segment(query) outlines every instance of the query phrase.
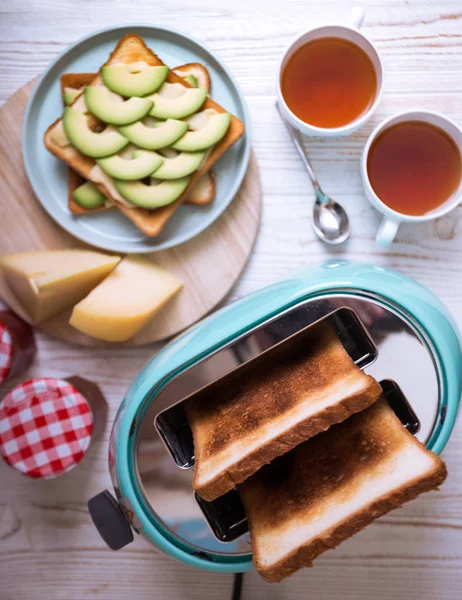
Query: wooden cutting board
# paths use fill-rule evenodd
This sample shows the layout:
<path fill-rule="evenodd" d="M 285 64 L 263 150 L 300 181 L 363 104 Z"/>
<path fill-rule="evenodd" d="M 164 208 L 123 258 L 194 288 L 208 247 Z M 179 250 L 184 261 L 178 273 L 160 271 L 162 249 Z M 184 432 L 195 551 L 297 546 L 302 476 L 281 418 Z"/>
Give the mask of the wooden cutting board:
<path fill-rule="evenodd" d="M 142 345 L 161 340 L 174 335 L 201 319 L 223 299 L 238 279 L 252 250 L 258 232 L 261 204 L 261 190 L 256 159 L 252 153 L 247 173 L 239 192 L 226 211 L 206 230 L 188 242 L 174 248 L 149 255 L 156 263 L 173 273 L 184 283 L 184 289 L 146 325 L 142 331 L 123 345 L 127 346 Z M 11 97 L 0 110 L 0 179 L 2 183 L 0 198 L 0 256 L 30 250 L 87 247 L 58 226 L 47 214 L 41 206 L 30 187 L 23 165 L 21 153 L 21 130 L 23 113 L 34 82 L 29 82 Z M 77 331 L 68 324 L 70 310 L 36 326 L 45 333 L 64 341 L 88 347 L 115 347 L 121 345 L 99 341 Z M 29 319 L 0 276 L 0 298 L 11 308 L 25 319 Z"/>

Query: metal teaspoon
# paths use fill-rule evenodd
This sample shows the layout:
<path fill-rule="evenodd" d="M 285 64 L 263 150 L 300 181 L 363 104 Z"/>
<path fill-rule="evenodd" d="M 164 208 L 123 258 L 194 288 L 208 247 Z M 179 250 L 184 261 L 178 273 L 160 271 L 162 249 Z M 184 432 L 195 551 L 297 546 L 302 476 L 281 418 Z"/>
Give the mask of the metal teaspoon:
<path fill-rule="evenodd" d="M 316 200 L 313 206 L 313 213 L 312 222 L 313 228 L 316 234 L 322 241 L 332 244 L 339 244 L 345 241 L 349 237 L 350 231 L 348 216 L 342 206 L 324 193 L 322 190 L 303 147 L 300 134 L 284 117 L 277 102 L 276 107 L 289 133 L 293 143 L 308 173 L 316 193 Z"/>

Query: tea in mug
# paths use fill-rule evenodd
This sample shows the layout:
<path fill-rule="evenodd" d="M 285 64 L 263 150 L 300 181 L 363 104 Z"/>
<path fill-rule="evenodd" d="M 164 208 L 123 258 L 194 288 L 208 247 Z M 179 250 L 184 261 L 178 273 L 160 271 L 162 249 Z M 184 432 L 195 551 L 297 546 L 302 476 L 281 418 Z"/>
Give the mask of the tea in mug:
<path fill-rule="evenodd" d="M 377 92 L 377 76 L 372 60 L 359 46 L 342 38 L 326 37 L 308 42 L 297 50 L 289 59 L 283 71 L 281 79 L 281 88 L 284 99 L 290 110 L 300 119 L 310 125 L 322 128 L 337 128 L 350 124 L 367 112 L 374 102 Z"/>
<path fill-rule="evenodd" d="M 375 193 L 387 206 L 400 213 L 413 216 L 421 216 L 432 212 L 446 202 L 458 188 L 461 181 L 462 169 L 460 152 L 454 140 L 442 129 L 423 121 L 408 121 L 393 125 L 380 133 L 373 142 L 369 151 L 367 163 L 368 178 Z"/>

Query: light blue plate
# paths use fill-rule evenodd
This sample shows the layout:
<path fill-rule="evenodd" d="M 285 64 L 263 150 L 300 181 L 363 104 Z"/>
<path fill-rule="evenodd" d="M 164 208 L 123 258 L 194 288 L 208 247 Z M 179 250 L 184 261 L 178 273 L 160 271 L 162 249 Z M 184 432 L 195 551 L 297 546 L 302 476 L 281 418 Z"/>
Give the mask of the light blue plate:
<path fill-rule="evenodd" d="M 127 253 L 143 253 L 167 249 L 187 241 L 211 225 L 226 208 L 237 192 L 246 172 L 250 155 L 250 121 L 245 100 L 235 80 L 223 63 L 201 43 L 182 33 L 166 27 L 134 24 L 108 28 L 89 35 L 69 47 L 52 63 L 37 83 L 29 99 L 24 118 L 22 137 L 23 155 L 26 171 L 34 191 L 42 205 L 52 218 L 69 233 L 88 244 L 111 251 Z M 184 205 L 179 208 L 158 237 L 150 238 L 141 233 L 120 211 L 114 210 L 91 215 L 73 216 L 67 208 L 67 167 L 46 150 L 43 141 L 44 133 L 51 123 L 62 114 L 62 105 L 59 78 L 65 72 L 96 72 L 106 60 L 120 38 L 129 33 L 134 33 L 142 37 L 147 45 L 170 67 L 192 62 L 200 62 L 207 67 L 211 75 L 213 99 L 242 120 L 246 128 L 246 133 L 220 160 L 214 168 L 217 178 L 216 198 L 210 205 L 199 207 Z"/>

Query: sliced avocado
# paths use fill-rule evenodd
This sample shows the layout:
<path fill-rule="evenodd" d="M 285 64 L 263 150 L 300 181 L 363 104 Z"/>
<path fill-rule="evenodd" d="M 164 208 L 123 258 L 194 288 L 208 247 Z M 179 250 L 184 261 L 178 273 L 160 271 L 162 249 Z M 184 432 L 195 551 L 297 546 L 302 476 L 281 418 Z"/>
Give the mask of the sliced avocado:
<path fill-rule="evenodd" d="M 184 76 L 184 80 L 189 83 L 189 84 L 195 88 L 198 88 L 198 83 L 197 78 L 193 75 L 191 74 L 185 77 Z"/>
<path fill-rule="evenodd" d="M 162 165 L 164 159 L 154 152 L 143 150 L 138 150 L 133 153 L 133 158 L 129 159 L 116 155 L 105 158 L 99 159 L 95 162 L 110 176 L 122 180 L 137 180 L 142 179 L 150 175 Z"/>
<path fill-rule="evenodd" d="M 198 169 L 202 162 L 206 152 L 183 152 L 172 158 L 164 158 L 164 162 L 157 170 L 152 173 L 152 176 L 158 179 L 164 179 L 168 180 L 173 179 L 177 179 L 189 175 Z"/>
<path fill-rule="evenodd" d="M 82 90 L 70 87 L 65 87 L 64 90 L 63 98 L 65 105 L 71 105 L 72 103 Z"/>
<path fill-rule="evenodd" d="M 93 183 L 88 181 L 77 188 L 76 188 L 72 194 L 72 198 L 82 207 L 86 209 L 95 209 L 105 205 L 106 198 Z"/>
<path fill-rule="evenodd" d="M 135 96 L 140 97 L 145 96 L 154 92 L 164 83 L 168 73 L 168 67 L 164 66 L 148 66 L 141 70 L 137 70 L 137 67 L 129 64 L 123 65 L 110 65 L 101 67 L 101 76 L 105 85 L 112 91 L 126 97 L 131 97 Z"/>
<path fill-rule="evenodd" d="M 84 92 L 85 102 L 89 111 L 103 122 L 116 125 L 126 125 L 142 119 L 147 114 L 153 105 L 152 101 L 145 98 L 133 97 L 125 101 L 119 102 L 111 98 L 111 92 L 105 86 L 87 86 Z"/>
<path fill-rule="evenodd" d="M 209 116 L 208 120 L 205 126 L 195 131 L 189 131 L 172 146 L 175 150 L 193 152 L 199 150 L 204 150 L 220 141 L 225 135 L 230 125 L 231 117 L 230 113 L 216 113 Z"/>
<path fill-rule="evenodd" d="M 64 130 L 72 145 L 78 150 L 84 154 L 93 158 L 101 158 L 115 154 L 130 142 L 110 125 L 100 133 L 93 132 L 88 126 L 86 117 L 71 107 L 65 107 L 63 115 L 63 124 Z"/>
<path fill-rule="evenodd" d="M 203 104 L 207 96 L 207 91 L 203 89 L 186 88 L 180 84 L 170 84 L 166 83 L 159 92 L 148 97 L 155 103 L 149 114 L 154 117 L 161 119 L 180 119 L 188 116 L 196 112 Z M 170 90 L 174 91 L 175 95 L 170 95 Z"/>
<path fill-rule="evenodd" d="M 141 148 L 149 150 L 154 150 L 169 146 L 180 138 L 186 133 L 188 126 L 187 122 L 171 119 L 162 123 L 154 124 L 157 126 L 148 126 L 139 121 L 130 125 L 119 128 L 120 132 L 132 143 Z"/>
<path fill-rule="evenodd" d="M 190 178 L 185 176 L 184 178 L 167 181 L 154 185 L 147 185 L 139 181 L 132 181 L 128 182 L 115 179 L 114 183 L 117 189 L 122 196 L 137 206 L 148 209 L 155 209 L 170 204 L 179 198 L 188 185 Z"/>
<path fill-rule="evenodd" d="M 204 88 L 210 93 L 210 87 L 211 83 L 208 71 L 204 66 L 198 63 L 189 63 L 173 69 L 173 71 L 175 74 L 185 79 L 191 75 L 196 79 L 197 83 L 194 87 Z"/>

